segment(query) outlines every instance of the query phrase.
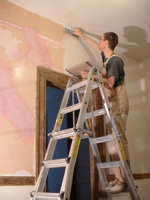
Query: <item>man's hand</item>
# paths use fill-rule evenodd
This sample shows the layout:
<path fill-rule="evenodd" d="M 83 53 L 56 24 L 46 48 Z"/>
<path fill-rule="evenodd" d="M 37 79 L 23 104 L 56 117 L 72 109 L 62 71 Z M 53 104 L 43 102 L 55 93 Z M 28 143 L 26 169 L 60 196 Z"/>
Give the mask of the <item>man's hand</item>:
<path fill-rule="evenodd" d="M 88 77 L 89 71 L 84 70 L 79 73 L 81 73 L 81 77 L 84 79 L 86 79 Z"/>
<path fill-rule="evenodd" d="M 81 37 L 84 37 L 84 35 L 81 29 L 79 28 L 75 28 L 73 34 L 77 35 Z"/>

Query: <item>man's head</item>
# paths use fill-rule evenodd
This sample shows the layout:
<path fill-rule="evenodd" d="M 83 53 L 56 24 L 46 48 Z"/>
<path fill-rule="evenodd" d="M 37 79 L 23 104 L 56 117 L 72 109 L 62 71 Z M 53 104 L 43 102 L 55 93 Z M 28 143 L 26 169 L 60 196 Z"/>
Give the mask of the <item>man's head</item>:
<path fill-rule="evenodd" d="M 104 34 L 104 40 L 108 40 L 109 46 L 111 50 L 114 50 L 118 43 L 118 37 L 116 33 L 112 32 L 107 32 L 105 33 Z"/>
<path fill-rule="evenodd" d="M 108 45 L 111 50 L 114 50 L 118 43 L 118 37 L 116 33 L 112 32 L 106 32 L 106 34 L 105 32 L 100 40 L 100 44 L 102 40 L 103 44 L 101 44 L 101 47 L 104 48 L 106 44 L 107 45 Z"/>

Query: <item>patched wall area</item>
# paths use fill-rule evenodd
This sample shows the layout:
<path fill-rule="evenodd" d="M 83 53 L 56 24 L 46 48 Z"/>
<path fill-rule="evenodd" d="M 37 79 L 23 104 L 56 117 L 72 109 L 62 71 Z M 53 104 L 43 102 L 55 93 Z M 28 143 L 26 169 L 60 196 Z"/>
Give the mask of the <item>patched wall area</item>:
<path fill-rule="evenodd" d="M 0 72 L 1 76 L 0 97 L 0 158 L 3 162 L 1 163 L 0 174 L 2 176 L 35 176 L 35 160 L 36 154 L 35 150 L 36 112 L 36 67 L 40 65 L 45 67 L 45 68 L 61 72 L 63 71 L 63 63 L 64 49 L 62 45 L 62 40 L 64 35 L 64 31 L 63 27 L 51 21 L 29 12 L 6 1 L 2 0 L 0 10 L 0 56 Z"/>

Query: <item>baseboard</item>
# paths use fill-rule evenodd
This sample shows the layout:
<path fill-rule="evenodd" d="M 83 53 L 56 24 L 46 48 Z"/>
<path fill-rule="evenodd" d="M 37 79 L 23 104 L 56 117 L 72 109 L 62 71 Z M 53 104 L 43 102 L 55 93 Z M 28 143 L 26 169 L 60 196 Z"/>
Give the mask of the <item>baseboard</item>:
<path fill-rule="evenodd" d="M 23 185 L 21 186 L 25 185 L 23 186 L 28 185 L 35 185 L 35 177 L 26 177 L 12 176 L 14 177 L 10 176 L 0 176 L 0 186 L 14 186 Z"/>
<path fill-rule="evenodd" d="M 35 185 L 35 177 L 22 177 L 16 176 L 18 177 L 12 177 L 0 176 L 0 186 L 16 186 L 23 185 L 21 186 L 25 185 L 23 186 L 28 185 Z M 150 173 L 139 173 L 137 174 L 133 174 L 133 176 L 135 180 L 142 179 L 150 179 Z M 107 178 L 108 176 L 108 181 L 110 181 L 114 180 L 114 175 L 108 175 Z"/>

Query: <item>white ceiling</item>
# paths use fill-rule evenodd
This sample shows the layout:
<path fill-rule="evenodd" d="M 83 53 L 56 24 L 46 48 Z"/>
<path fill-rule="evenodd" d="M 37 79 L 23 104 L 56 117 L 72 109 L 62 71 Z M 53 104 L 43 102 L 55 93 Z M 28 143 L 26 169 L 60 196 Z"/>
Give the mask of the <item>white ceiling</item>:
<path fill-rule="evenodd" d="M 130 57 L 138 61 L 140 61 L 150 56 L 150 0 L 7 0 L 30 11 L 34 13 L 38 14 L 66 27 L 66 28 L 73 29 L 76 27 L 80 27 L 86 31 L 86 34 L 91 33 L 95 34 L 96 37 L 101 35 L 106 32 L 113 31 L 117 33 L 119 37 L 119 44 L 118 51 L 125 54 Z"/>

